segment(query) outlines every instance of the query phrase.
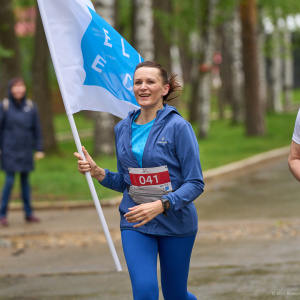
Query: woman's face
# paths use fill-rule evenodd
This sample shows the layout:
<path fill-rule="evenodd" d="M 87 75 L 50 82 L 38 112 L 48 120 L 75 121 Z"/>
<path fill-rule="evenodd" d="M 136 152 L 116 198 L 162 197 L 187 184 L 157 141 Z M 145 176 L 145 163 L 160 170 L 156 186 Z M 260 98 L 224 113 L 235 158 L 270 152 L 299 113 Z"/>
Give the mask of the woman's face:
<path fill-rule="evenodd" d="M 21 100 L 25 95 L 26 91 L 26 87 L 24 83 L 20 81 L 21 82 L 16 82 L 16 83 L 12 85 L 11 90 L 11 95 L 17 100 Z"/>
<path fill-rule="evenodd" d="M 163 96 L 167 94 L 169 90 L 169 85 L 167 84 L 165 85 L 163 84 L 159 69 L 150 67 L 142 67 L 137 69 L 134 76 L 134 82 L 133 89 L 135 97 L 139 105 L 143 108 L 150 108 L 155 107 L 159 108 L 163 103 Z"/>

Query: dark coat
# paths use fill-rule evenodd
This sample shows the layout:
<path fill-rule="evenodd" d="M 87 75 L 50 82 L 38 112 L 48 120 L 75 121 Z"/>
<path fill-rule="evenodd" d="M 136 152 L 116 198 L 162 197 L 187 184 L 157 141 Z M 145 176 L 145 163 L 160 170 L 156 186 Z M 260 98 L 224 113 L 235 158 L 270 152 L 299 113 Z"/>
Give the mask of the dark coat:
<path fill-rule="evenodd" d="M 26 95 L 22 100 L 20 104 L 17 103 L 10 94 L 10 86 L 9 88 L 8 97 L 9 103 L 8 110 L 4 109 L 3 101 L 0 105 L 0 139 L 1 161 L 1 169 L 10 172 L 28 172 L 34 169 L 33 156 L 33 150 L 42 151 L 42 140 L 41 129 L 39 121 L 37 108 L 33 102 L 31 104 L 26 101 Z"/>

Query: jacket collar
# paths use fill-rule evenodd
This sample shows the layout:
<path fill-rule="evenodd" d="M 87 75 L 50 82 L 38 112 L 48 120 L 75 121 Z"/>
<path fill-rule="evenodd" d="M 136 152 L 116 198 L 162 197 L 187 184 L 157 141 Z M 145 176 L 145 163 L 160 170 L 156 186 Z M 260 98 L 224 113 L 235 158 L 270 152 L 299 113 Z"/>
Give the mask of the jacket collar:
<path fill-rule="evenodd" d="M 180 114 L 175 107 L 171 106 L 167 105 L 169 104 L 164 104 L 164 109 L 162 109 L 157 112 L 157 116 L 153 126 L 161 123 L 165 121 L 165 119 L 169 114 L 174 113 L 180 115 Z M 133 121 L 137 114 L 141 113 L 141 109 L 137 109 L 139 110 L 134 110 L 129 112 L 127 117 L 128 121 L 128 125 L 131 125 Z"/>

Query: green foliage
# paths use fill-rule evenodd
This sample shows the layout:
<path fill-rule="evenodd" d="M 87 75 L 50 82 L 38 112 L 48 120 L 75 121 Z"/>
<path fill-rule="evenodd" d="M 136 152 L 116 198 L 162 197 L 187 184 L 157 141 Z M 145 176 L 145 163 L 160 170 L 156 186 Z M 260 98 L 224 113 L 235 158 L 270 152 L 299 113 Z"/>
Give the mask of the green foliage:
<path fill-rule="evenodd" d="M 281 16 L 284 18 L 289 15 L 295 15 L 299 13 L 300 11 L 300 1 L 290 0 L 271 0 L 273 1 L 267 0 L 258 0 L 258 5 L 263 8 L 266 12 L 268 16 L 273 17 L 277 15 L 278 11 L 280 11 Z"/>
<path fill-rule="evenodd" d="M 117 19 L 119 33 L 130 43 L 131 43 L 132 37 L 132 23 L 131 21 L 133 16 L 132 15 L 133 11 L 132 6 L 133 8 L 133 0 L 127 0 L 125 1 L 117 1 L 118 9 L 117 7 L 118 13 L 118 21 Z"/>
<path fill-rule="evenodd" d="M 74 141 L 60 143 L 60 155 L 52 155 L 36 163 L 36 170 L 31 175 L 34 198 L 45 201 L 79 200 L 86 200 L 91 199 L 90 192 L 85 177 L 77 172 L 77 158 L 73 156 L 73 153 L 77 151 Z M 100 159 L 96 159 L 97 164 L 116 172 L 116 167 L 115 158 L 102 156 Z M 119 194 L 104 188 L 94 179 L 95 186 L 100 199 L 111 197 L 113 197 Z M 93 148 L 92 141 L 91 138 L 87 140 L 83 139 L 82 143 L 90 152 Z"/>
<path fill-rule="evenodd" d="M 178 45 L 190 56 L 196 55 L 199 53 L 193 53 L 190 48 L 190 41 L 191 33 L 194 33 L 198 35 L 204 32 L 206 24 L 207 10 L 208 10 L 209 0 L 198 0 L 188 1 L 174 0 L 170 2 L 172 3 L 171 13 L 167 13 L 157 9 L 154 10 L 154 17 L 158 22 L 163 32 L 166 39 L 172 44 Z M 213 22 L 216 27 L 232 18 L 232 12 L 236 7 L 238 3 L 238 0 L 223 0 L 217 2 L 217 13 Z"/>
<path fill-rule="evenodd" d="M 158 22 L 167 40 L 171 43 L 175 44 L 179 44 L 184 47 L 188 41 L 188 37 L 191 32 L 195 32 L 199 31 L 200 26 L 199 22 L 204 15 L 204 13 L 201 9 L 201 1 L 198 0 L 188 1 L 172 0 L 171 13 L 167 13 L 157 9 L 154 10 L 154 17 Z"/>
<path fill-rule="evenodd" d="M 35 0 L 13 0 L 13 3 L 14 7 L 27 7 L 36 5 L 37 1 Z"/>
<path fill-rule="evenodd" d="M 211 127 L 208 139 L 199 141 L 202 167 L 205 170 L 213 168 L 249 157 L 259 153 L 286 146 L 290 144 L 297 113 L 298 112 L 290 112 L 292 113 L 274 114 L 267 114 L 266 119 L 266 127 L 268 131 L 266 135 L 262 137 L 247 137 L 245 134 L 245 130 L 243 125 L 233 125 L 230 120 L 219 120 L 211 122 Z"/>
<path fill-rule="evenodd" d="M 27 36 L 25 37 L 20 37 L 19 40 L 20 51 L 22 66 L 22 74 L 24 79 L 25 77 L 26 84 L 28 87 L 30 92 L 32 84 L 32 63 L 34 48 L 34 37 L 32 36 Z"/>
<path fill-rule="evenodd" d="M 14 51 L 10 49 L 6 49 L 0 45 L 0 58 L 2 57 L 6 58 L 13 57 L 14 55 Z"/>
<path fill-rule="evenodd" d="M 293 101 L 295 104 L 296 102 L 299 107 L 300 107 L 299 105 L 300 101 L 300 89 L 296 89 L 295 91 L 294 89 L 293 96 Z"/>
<path fill-rule="evenodd" d="M 232 19 L 233 13 L 233 11 L 237 9 L 239 4 L 240 0 L 223 0 L 217 2 L 217 11 L 216 18 L 214 22 L 215 26 L 218 26 L 223 24 L 223 23 L 228 21 Z"/>
<path fill-rule="evenodd" d="M 71 129 L 65 113 L 61 113 L 63 114 L 59 114 L 55 115 L 54 122 L 54 127 L 56 132 L 58 133 L 67 132 L 71 133 Z M 89 129 L 93 128 L 94 124 L 94 122 L 92 119 L 88 118 L 85 117 L 85 112 L 79 112 L 73 115 L 75 122 L 77 128 L 82 130 Z"/>

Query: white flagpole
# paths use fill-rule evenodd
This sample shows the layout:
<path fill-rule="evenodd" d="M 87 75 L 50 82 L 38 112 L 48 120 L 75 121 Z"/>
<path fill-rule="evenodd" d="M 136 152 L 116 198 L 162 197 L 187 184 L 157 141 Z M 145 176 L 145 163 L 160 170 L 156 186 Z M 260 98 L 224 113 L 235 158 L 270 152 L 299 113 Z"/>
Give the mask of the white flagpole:
<path fill-rule="evenodd" d="M 104 233 L 117 269 L 117 271 L 123 271 L 119 260 L 112 240 L 110 235 L 102 209 L 100 204 L 90 172 L 85 173 L 86 177 L 92 196 Z M 51 37 L 50 30 L 48 26 L 47 19 L 42 0 L 38 0 L 38 4 L 46 36 L 53 64 L 64 103 L 68 103 L 67 95 L 60 71 L 57 58 L 55 54 L 55 51 Z M 74 119 L 71 113 L 68 117 L 71 128 L 76 145 L 77 149 L 80 154 L 85 160 L 85 156 L 83 155 L 82 148 L 79 136 Z"/>
<path fill-rule="evenodd" d="M 113 258 L 117 269 L 117 271 L 122 271 L 122 268 L 117 254 L 106 222 L 97 194 L 95 188 L 90 172 L 86 172 L 85 175 L 90 189 L 95 206 L 105 235 Z M 84 159 L 85 161 L 85 157 L 82 151 L 82 147 L 78 132 L 76 126 L 73 115 L 71 114 L 72 115 L 68 115 L 68 117 L 72 132 L 75 142 L 77 149 L 80 154 Z"/>

